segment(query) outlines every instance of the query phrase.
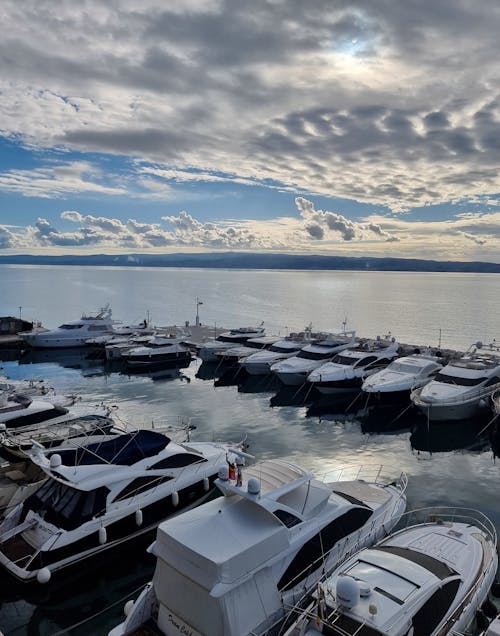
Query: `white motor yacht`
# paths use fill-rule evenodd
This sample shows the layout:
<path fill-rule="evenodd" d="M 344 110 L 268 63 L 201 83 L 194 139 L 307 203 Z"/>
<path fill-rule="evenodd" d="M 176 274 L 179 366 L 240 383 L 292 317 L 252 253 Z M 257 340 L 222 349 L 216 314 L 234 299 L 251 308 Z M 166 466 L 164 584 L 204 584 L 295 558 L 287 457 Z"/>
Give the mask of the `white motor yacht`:
<path fill-rule="evenodd" d="M 151 339 L 143 346 L 139 347 L 135 347 L 127 351 L 123 356 L 127 370 L 142 370 L 150 369 L 157 365 L 187 366 L 191 360 L 191 353 L 189 349 L 181 343 L 182 339 L 178 337 L 163 337 L 159 336 Z"/>
<path fill-rule="evenodd" d="M 271 366 L 276 363 L 296 355 L 303 347 L 307 345 L 307 342 L 303 341 L 288 339 L 281 339 L 273 344 L 267 349 L 248 355 L 242 363 L 245 370 L 251 375 L 265 375 L 271 373 Z"/>
<path fill-rule="evenodd" d="M 477 611 L 487 598 L 497 571 L 496 532 L 493 523 L 479 511 L 469 510 L 433 508 L 406 514 L 405 527 L 395 532 L 372 547 L 364 549 L 341 564 L 318 588 L 315 600 L 284 633 L 288 636 L 316 636 L 321 633 L 330 636 L 438 636 L 467 633 Z"/>
<path fill-rule="evenodd" d="M 62 324 L 58 328 L 51 330 L 38 330 L 31 332 L 20 332 L 19 335 L 27 344 L 34 348 L 69 348 L 86 346 L 88 339 L 98 336 L 113 332 L 113 326 L 114 322 L 111 317 L 112 312 L 108 304 L 95 314 L 83 314 L 81 319 Z"/>
<path fill-rule="evenodd" d="M 308 375 L 307 380 L 319 391 L 324 394 L 339 394 L 349 392 L 359 391 L 365 379 L 388 365 L 398 354 L 398 344 L 394 338 L 378 338 L 365 340 L 357 345 L 335 356 L 331 361 L 319 366 Z"/>
<path fill-rule="evenodd" d="M 167 636 L 186 634 L 210 636 L 239 636 L 262 633 L 283 618 L 286 606 L 297 601 L 312 590 L 323 573 L 331 570 L 353 550 L 371 544 L 391 530 L 403 513 L 406 503 L 405 492 L 407 481 L 404 474 L 390 483 L 382 479 L 378 467 L 373 473 L 357 468 L 352 480 L 343 480 L 341 470 L 336 475 L 337 481 L 326 483 L 315 479 L 310 472 L 284 460 L 267 460 L 248 467 L 241 478 L 231 479 L 226 470 L 222 470 L 216 483 L 224 496 L 161 524 L 150 551 L 158 558 L 154 578 L 128 611 L 127 619 L 111 632 L 109 636 L 121 636 L 139 633 L 138 629 L 146 624 Z"/>
<path fill-rule="evenodd" d="M 214 352 L 215 357 L 219 364 L 231 365 L 235 365 L 247 358 L 249 356 L 258 351 L 268 350 L 273 344 L 281 339 L 279 336 L 260 336 L 260 337 L 248 339 L 244 344 L 238 345 L 220 350 Z"/>
<path fill-rule="evenodd" d="M 315 341 L 326 338 L 327 334 L 312 332 L 312 325 L 308 325 L 303 332 L 293 333 L 286 337 L 272 344 L 269 348 L 252 354 L 245 358 L 242 364 L 249 375 L 266 375 L 271 373 L 271 366 L 278 362 L 292 357 L 298 354 L 302 348 Z"/>
<path fill-rule="evenodd" d="M 411 397 L 412 402 L 431 420 L 439 421 L 471 418 L 488 409 L 492 394 L 500 387 L 500 350 L 496 345 L 492 345 L 488 348 L 483 348 L 481 343 L 477 343 L 461 358 L 451 361 L 425 386 L 412 392 Z"/>
<path fill-rule="evenodd" d="M 218 361 L 215 352 L 245 343 L 248 339 L 265 336 L 265 328 L 261 325 L 257 327 L 243 327 L 232 329 L 230 331 L 221 333 L 213 340 L 205 342 L 196 347 L 198 356 L 202 361 L 209 362 Z"/>
<path fill-rule="evenodd" d="M 391 362 L 388 366 L 365 379 L 362 385 L 362 391 L 377 398 L 378 402 L 396 402 L 409 400 L 411 391 L 428 383 L 444 367 L 439 357 L 423 354 L 415 354 L 408 356 L 403 356 Z"/>
<path fill-rule="evenodd" d="M 94 414 L 108 416 L 111 408 L 103 404 L 96 405 L 82 404 L 70 404 L 62 407 L 57 399 L 53 400 L 52 396 L 37 396 L 33 398 L 18 394 L 11 394 L 0 404 L 0 425 L 3 431 L 13 432 L 17 434 L 27 431 L 35 431 L 43 427 L 56 425 L 75 417 Z"/>
<path fill-rule="evenodd" d="M 176 443 L 163 434 L 148 429 L 120 435 L 106 441 L 63 449 L 57 452 L 34 449 L 30 456 L 31 460 L 45 472 L 48 478 L 39 489 L 11 511 L 0 526 L 0 564 L 8 573 L 21 582 L 47 583 L 54 573 L 138 537 L 155 528 L 163 520 L 177 512 L 191 508 L 210 497 L 219 466 L 227 461 L 227 456 L 239 451 L 226 444 L 211 442 Z"/>
<path fill-rule="evenodd" d="M 97 413 L 77 415 L 68 411 L 67 417 L 62 420 L 58 419 L 56 424 L 49 420 L 44 423 L 12 429 L 0 429 L 0 455 L 10 461 L 27 460 L 34 443 L 48 449 L 59 446 L 70 439 L 79 438 L 93 434 L 105 434 L 115 426 L 114 420 L 107 415 Z"/>
<path fill-rule="evenodd" d="M 271 371 L 276 374 L 282 383 L 286 385 L 301 385 L 305 383 L 309 374 L 315 369 L 334 357 L 338 353 L 356 345 L 355 331 L 349 331 L 336 334 L 330 334 L 326 337 L 322 339 L 307 345 L 295 356 L 289 358 L 278 362 L 271 366 Z"/>

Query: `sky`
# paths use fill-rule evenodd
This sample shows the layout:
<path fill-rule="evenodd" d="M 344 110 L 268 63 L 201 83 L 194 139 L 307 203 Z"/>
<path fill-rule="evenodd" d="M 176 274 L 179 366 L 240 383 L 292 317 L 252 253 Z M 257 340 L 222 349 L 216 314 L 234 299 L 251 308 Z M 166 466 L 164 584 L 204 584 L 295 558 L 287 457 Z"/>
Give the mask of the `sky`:
<path fill-rule="evenodd" d="M 256 0 L 22 0 L 2 0 L 0 56 L 0 254 L 39 254 L 226 251 L 279 252 L 500 262 L 500 3 L 496 0 Z"/>

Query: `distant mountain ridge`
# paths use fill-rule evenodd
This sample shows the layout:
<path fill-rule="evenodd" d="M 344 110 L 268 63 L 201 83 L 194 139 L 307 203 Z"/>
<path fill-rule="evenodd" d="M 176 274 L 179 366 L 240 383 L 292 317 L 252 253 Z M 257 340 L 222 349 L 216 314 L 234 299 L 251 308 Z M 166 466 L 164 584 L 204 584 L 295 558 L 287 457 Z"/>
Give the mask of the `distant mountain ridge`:
<path fill-rule="evenodd" d="M 171 254 L 69 255 L 54 256 L 38 255 L 0 255 L 0 264 L 53 265 L 76 266 L 169 267 L 243 269 L 333 270 L 411 271 L 434 272 L 457 272 L 500 273 L 500 264 L 488 262 L 463 262 L 381 257 L 359 257 L 265 253 L 247 253 L 226 252 L 222 253 L 175 253 Z"/>

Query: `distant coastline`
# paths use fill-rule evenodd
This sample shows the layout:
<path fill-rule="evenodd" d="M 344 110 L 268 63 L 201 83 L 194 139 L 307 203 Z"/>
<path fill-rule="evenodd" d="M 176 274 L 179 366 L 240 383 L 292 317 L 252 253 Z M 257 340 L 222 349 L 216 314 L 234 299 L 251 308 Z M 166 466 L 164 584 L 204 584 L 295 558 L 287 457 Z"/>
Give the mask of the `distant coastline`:
<path fill-rule="evenodd" d="M 376 257 L 359 257 L 279 254 L 275 253 L 244 253 L 227 252 L 223 253 L 177 253 L 173 254 L 67 255 L 56 256 L 34 255 L 0 255 L 0 264 L 39 265 L 147 267 L 170 267 L 240 269 L 335 270 L 386 271 L 500 273 L 500 263 L 480 262 L 438 261 L 432 260 Z"/>

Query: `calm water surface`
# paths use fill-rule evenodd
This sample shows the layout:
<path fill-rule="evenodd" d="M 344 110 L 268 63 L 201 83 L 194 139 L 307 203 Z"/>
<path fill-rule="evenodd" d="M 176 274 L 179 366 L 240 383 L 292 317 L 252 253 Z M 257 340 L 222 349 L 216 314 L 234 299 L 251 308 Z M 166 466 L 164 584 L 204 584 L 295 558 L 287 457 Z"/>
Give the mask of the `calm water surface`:
<path fill-rule="evenodd" d="M 231 327 L 264 322 L 268 333 L 286 333 L 312 323 L 315 329 L 337 331 L 346 317 L 348 327 L 367 337 L 389 332 L 402 342 L 436 345 L 464 350 L 477 340 L 488 342 L 500 337 L 500 279 L 499 275 L 409 273 L 341 272 L 239 271 L 130 268 L 81 268 L 0 266 L 0 315 L 17 315 L 41 321 L 51 328 L 110 302 L 115 318 L 132 323 L 142 319 L 148 310 L 154 323 L 161 325 L 194 322 L 197 296 L 203 301 L 199 315 L 204 324 Z M 198 360 L 172 377 L 154 378 L 110 373 L 99 362 L 87 359 L 82 351 L 50 353 L 43 352 L 20 360 L 1 361 L 1 372 L 13 378 L 44 378 L 59 392 L 78 392 L 87 403 L 105 401 L 116 405 L 119 418 L 139 425 L 150 420 L 190 416 L 195 427 L 192 439 L 240 439 L 246 435 L 255 458 L 287 457 L 319 473 L 351 463 L 378 463 L 409 475 L 408 508 L 437 504 L 479 508 L 491 517 L 500 530 L 499 468 L 495 460 L 497 441 L 487 416 L 479 421 L 430 427 L 415 413 L 385 412 L 360 417 L 361 401 L 339 405 L 303 401 L 304 396 L 285 393 L 266 379 L 220 387 L 210 375 L 206 380 Z M 12 635 L 104 634 L 121 619 L 125 598 L 150 578 L 155 564 L 141 549 L 84 569 L 61 589 L 36 599 L 13 596 L 0 581 L 0 630 Z M 102 611 L 97 618 L 70 630 L 66 628 Z"/>

